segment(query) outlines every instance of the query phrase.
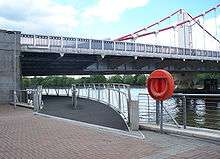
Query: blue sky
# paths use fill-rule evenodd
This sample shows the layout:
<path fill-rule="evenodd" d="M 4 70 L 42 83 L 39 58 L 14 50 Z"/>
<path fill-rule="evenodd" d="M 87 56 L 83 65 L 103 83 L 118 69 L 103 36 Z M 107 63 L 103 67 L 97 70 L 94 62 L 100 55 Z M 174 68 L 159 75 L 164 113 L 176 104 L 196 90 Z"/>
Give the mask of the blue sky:
<path fill-rule="evenodd" d="M 105 38 L 109 38 L 113 39 L 122 35 L 135 31 L 156 21 L 181 8 L 185 9 L 193 15 L 197 15 L 206 10 L 217 5 L 220 1 L 218 0 L 19 0 L 0 0 L 0 29 L 15 30 L 19 30 L 23 33 L 47 34 L 54 35 L 70 36 L 94 38 L 102 39 Z"/>

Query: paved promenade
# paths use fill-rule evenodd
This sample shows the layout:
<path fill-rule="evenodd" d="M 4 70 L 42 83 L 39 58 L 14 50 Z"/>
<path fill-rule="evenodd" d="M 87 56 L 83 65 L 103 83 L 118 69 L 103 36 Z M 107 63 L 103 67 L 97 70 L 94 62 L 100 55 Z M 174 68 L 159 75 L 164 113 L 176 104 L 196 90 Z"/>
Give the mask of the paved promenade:
<path fill-rule="evenodd" d="M 92 124 L 119 129 L 123 130 L 128 131 L 128 128 L 125 122 L 121 116 L 114 110 L 109 106 L 93 100 L 81 98 L 77 98 L 77 109 L 73 108 L 72 104 L 72 100 L 71 97 L 55 96 L 43 96 L 44 106 L 42 110 L 40 110 L 40 113 L 51 115 L 68 119 L 80 121 Z"/>
<path fill-rule="evenodd" d="M 135 137 L 129 136 L 127 132 L 123 133 L 118 131 L 115 132 L 101 129 L 83 124 L 45 117 L 37 115 L 33 115 L 32 110 L 18 107 L 14 110 L 13 106 L 4 105 L 0 105 L 0 158 L 3 159 L 22 158 L 26 159 L 37 158 L 62 158 L 69 159 L 67 158 L 86 159 L 102 159 L 106 158 L 111 159 L 132 159 L 141 158 L 145 159 L 150 158 L 171 158 L 175 159 L 192 158 L 190 159 L 197 158 L 201 159 L 204 158 L 220 159 L 220 143 L 210 142 L 194 139 L 155 133 L 146 131 L 143 132 L 147 139 L 142 139 Z"/>

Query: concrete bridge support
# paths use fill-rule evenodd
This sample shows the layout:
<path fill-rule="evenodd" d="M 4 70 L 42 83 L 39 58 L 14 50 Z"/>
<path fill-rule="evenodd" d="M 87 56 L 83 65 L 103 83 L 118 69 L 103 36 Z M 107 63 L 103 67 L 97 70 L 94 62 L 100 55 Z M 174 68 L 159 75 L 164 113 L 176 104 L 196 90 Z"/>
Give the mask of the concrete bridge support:
<path fill-rule="evenodd" d="M 176 84 L 178 89 L 193 89 L 194 87 L 194 83 L 195 73 L 191 73 L 189 72 L 187 73 L 178 73 L 174 74 L 175 84 Z"/>
<path fill-rule="evenodd" d="M 12 31 L 0 30 L 0 103 L 7 103 L 11 101 L 12 101 L 12 90 L 16 89 L 20 89 L 20 74 L 21 76 L 20 69 L 20 49 L 21 51 L 20 42 L 20 32 L 14 31 Z"/>

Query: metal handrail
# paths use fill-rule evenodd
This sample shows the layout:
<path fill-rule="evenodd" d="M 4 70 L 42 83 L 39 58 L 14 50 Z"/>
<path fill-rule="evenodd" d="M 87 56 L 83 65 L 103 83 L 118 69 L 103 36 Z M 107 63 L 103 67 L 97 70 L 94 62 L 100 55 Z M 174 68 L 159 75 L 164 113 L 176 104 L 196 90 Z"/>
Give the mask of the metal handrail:
<path fill-rule="evenodd" d="M 137 56 L 139 55 L 143 55 L 143 53 L 148 53 L 144 56 L 152 56 L 157 57 L 155 56 L 161 57 L 161 54 L 165 58 L 175 58 L 192 59 L 209 60 L 218 61 L 220 58 L 220 54 L 219 50 L 215 51 L 210 50 L 190 49 L 182 48 L 167 46 L 154 45 L 144 44 L 125 42 L 117 42 L 105 40 L 86 39 L 82 38 L 57 37 L 51 36 L 39 35 L 35 35 L 21 34 L 21 40 L 20 42 L 23 50 L 31 49 L 35 49 L 54 50 L 61 52 L 71 53 L 83 50 L 94 50 L 102 52 L 104 51 L 108 52 L 110 51 L 119 52 L 124 55 L 128 55 L 131 56 L 130 52 L 135 52 Z M 185 50 L 185 53 L 180 54 L 177 50 Z M 190 54 L 195 51 L 195 55 Z"/>
<path fill-rule="evenodd" d="M 172 96 L 175 97 L 180 97 L 177 99 L 181 99 L 182 103 L 182 122 L 183 128 L 186 128 L 187 123 L 187 119 L 186 104 L 186 97 L 216 97 L 220 97 L 220 94 L 190 94 L 176 93 Z M 149 110 L 150 104 L 147 104 L 147 103 L 146 100 L 149 102 L 149 94 L 145 93 L 139 93 L 139 96 L 146 96 L 138 99 L 141 100 L 145 100 L 145 103 L 147 105 L 147 109 L 145 106 L 145 111 L 143 111 L 143 109 L 144 108 L 140 107 L 144 102 L 139 101 L 140 105 L 139 105 L 139 112 L 140 112 L 139 116 L 140 120 L 147 119 L 148 119 L 147 121 L 150 122 L 149 119 L 149 116 L 157 113 L 154 111 L 147 112 L 148 108 Z M 180 128 L 180 125 L 172 115 L 166 108 L 167 107 L 163 107 L 163 111 L 164 109 L 166 113 L 171 119 L 178 128 Z M 145 117 L 148 116 L 148 118 L 144 118 L 142 115 L 145 113 Z M 154 110 L 155 108 L 157 106 L 154 106 Z M 146 123 L 146 120 L 144 120 L 145 121 Z M 153 101 L 155 101 L 154 99 Z"/>
<path fill-rule="evenodd" d="M 130 93 L 130 85 L 126 84 L 112 83 L 90 83 L 86 84 L 73 84 L 73 86 L 76 91 L 77 96 L 83 98 L 87 98 L 98 101 L 110 106 L 122 115 L 125 120 L 129 121 L 129 113 L 128 109 L 129 105 L 129 101 L 131 100 Z M 58 87 L 54 88 L 43 88 L 43 92 L 47 95 L 53 95 L 50 93 L 52 93 L 51 89 L 55 90 L 55 95 L 59 96 L 63 95 L 66 96 L 70 96 L 72 92 L 70 87 Z M 64 89 L 65 91 L 62 95 L 60 89 Z M 105 90 L 105 97 L 101 94 L 101 90 L 103 94 Z M 116 104 L 112 99 L 117 99 Z M 124 91 L 120 90 L 123 89 Z M 100 86 L 102 85 L 103 87 Z M 100 96 L 102 95 L 103 97 Z"/>
<path fill-rule="evenodd" d="M 127 94 L 124 92 L 116 88 L 104 88 L 103 92 L 104 91 L 108 91 L 106 100 L 102 99 L 101 96 L 98 96 L 98 98 L 96 94 L 96 97 L 91 90 L 95 90 L 95 94 L 99 93 L 100 89 L 100 87 L 90 87 L 91 85 L 90 83 L 89 87 L 86 87 L 84 84 L 84 87 L 80 89 L 87 89 L 88 90 L 83 92 L 86 94 L 80 94 L 80 92 L 81 92 L 79 87 L 78 89 L 76 85 L 76 89 L 78 90 L 78 97 L 88 98 L 91 99 L 95 100 L 99 102 L 101 102 L 110 106 L 114 109 L 118 111 L 124 118 L 124 119 L 128 120 L 128 116 L 125 113 L 125 107 L 128 107 L 129 94 Z M 116 101 L 118 101 L 117 106 L 115 105 L 114 104 L 111 97 L 113 94 L 113 93 L 117 93 L 116 98 L 118 95 L 119 99 Z M 126 100 L 127 101 L 126 103 L 122 102 L 122 101 Z M 127 111 L 126 111 L 127 113 L 129 112 Z M 128 86 L 130 85 L 125 85 Z M 112 91 L 112 94 L 111 92 Z"/>

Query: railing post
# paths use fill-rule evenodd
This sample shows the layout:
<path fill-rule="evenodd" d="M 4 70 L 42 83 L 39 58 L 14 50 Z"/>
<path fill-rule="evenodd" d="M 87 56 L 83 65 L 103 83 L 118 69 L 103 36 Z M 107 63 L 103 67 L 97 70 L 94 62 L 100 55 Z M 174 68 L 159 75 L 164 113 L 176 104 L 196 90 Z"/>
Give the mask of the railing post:
<path fill-rule="evenodd" d="M 111 97 L 110 88 L 108 86 L 108 103 L 110 106 L 110 102 L 111 98 L 109 97 Z"/>
<path fill-rule="evenodd" d="M 148 123 L 150 120 L 150 109 L 149 96 L 147 96 L 148 102 L 147 101 L 148 107 L 148 111 L 147 109 L 148 113 Z"/>
<path fill-rule="evenodd" d="M 88 100 L 90 96 L 90 84 L 88 87 L 88 98 L 87 96 Z"/>
<path fill-rule="evenodd" d="M 34 92 L 33 99 L 34 111 L 37 112 L 39 111 L 39 103 L 38 90 L 35 90 Z"/>
<path fill-rule="evenodd" d="M 93 48 L 92 47 L 92 41 L 93 40 L 89 39 L 89 49 Z"/>
<path fill-rule="evenodd" d="M 63 37 L 60 37 L 61 39 L 61 50 L 63 50 L 63 44 L 64 46 Z"/>
<path fill-rule="evenodd" d="M 76 87 L 75 85 L 72 85 L 72 105 L 76 110 L 77 106 L 77 95 L 76 92 L 77 94 Z"/>
<path fill-rule="evenodd" d="M 33 45 L 36 46 L 36 35 L 34 35 L 33 41 Z"/>
<path fill-rule="evenodd" d="M 100 91 L 101 87 L 102 86 L 98 85 L 98 101 L 100 101 L 100 93 L 101 89 Z"/>
<path fill-rule="evenodd" d="M 184 95 L 182 99 L 183 109 L 183 126 L 185 130 L 186 128 L 187 122 L 186 119 L 187 121 L 186 110 L 186 98 Z"/>
<path fill-rule="evenodd" d="M 130 110 L 131 104 L 130 106 L 131 102 L 131 98 L 130 87 L 128 87 L 128 100 L 127 104 L 128 116 L 128 124 L 130 124 Z"/>
<path fill-rule="evenodd" d="M 160 132 L 163 133 L 163 101 L 159 102 L 161 103 L 160 110 Z"/>
<path fill-rule="evenodd" d="M 118 103 L 119 101 L 118 106 L 119 104 L 119 109 L 122 113 L 121 106 L 121 93 L 119 88 L 118 93 L 118 98 L 119 96 L 118 100 L 119 99 Z"/>
<path fill-rule="evenodd" d="M 139 128 L 139 114 L 138 101 L 130 101 L 130 114 L 129 112 L 130 116 L 130 126 L 131 130 L 138 130 Z"/>
<path fill-rule="evenodd" d="M 17 98 L 16 90 L 14 90 L 13 93 L 13 98 L 14 104 L 14 108 L 16 108 L 16 96 Z"/>
<path fill-rule="evenodd" d="M 160 122 L 159 118 L 160 114 L 159 116 L 160 113 L 159 110 L 160 110 L 159 106 L 160 107 L 159 101 L 156 101 L 156 124 L 159 125 L 159 120 Z"/>
<path fill-rule="evenodd" d="M 76 37 L 76 45 L 75 43 L 76 46 L 76 50 L 78 47 L 78 39 Z"/>
<path fill-rule="evenodd" d="M 50 49 L 50 36 L 48 36 L 48 49 Z"/>
<path fill-rule="evenodd" d="M 102 50 L 104 50 L 104 40 L 102 40 Z"/>
<path fill-rule="evenodd" d="M 42 99 L 42 86 L 41 85 L 37 87 L 38 98 L 39 102 L 38 101 L 39 105 L 39 109 L 41 107 Z"/>

